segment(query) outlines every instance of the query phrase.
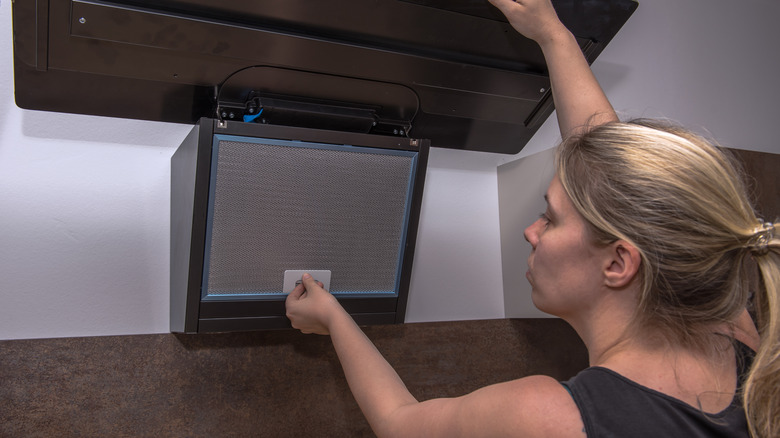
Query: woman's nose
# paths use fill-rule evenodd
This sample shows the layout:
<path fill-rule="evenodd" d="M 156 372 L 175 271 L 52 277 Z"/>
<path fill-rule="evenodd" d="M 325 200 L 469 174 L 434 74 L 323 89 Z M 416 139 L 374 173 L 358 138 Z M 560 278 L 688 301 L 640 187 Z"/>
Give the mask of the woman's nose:
<path fill-rule="evenodd" d="M 525 240 L 529 242 L 535 250 L 538 240 L 538 229 L 542 219 L 538 219 L 524 230 L 524 236 Z"/>

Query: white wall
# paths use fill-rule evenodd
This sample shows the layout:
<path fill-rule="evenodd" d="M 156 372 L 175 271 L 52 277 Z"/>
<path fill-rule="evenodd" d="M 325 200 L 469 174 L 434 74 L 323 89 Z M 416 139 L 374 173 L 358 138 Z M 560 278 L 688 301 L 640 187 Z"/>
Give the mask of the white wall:
<path fill-rule="evenodd" d="M 523 231 L 545 211 L 546 205 L 543 197 L 554 174 L 553 164 L 554 156 L 554 149 L 548 149 L 503 165 L 498 170 L 498 184 L 502 265 L 502 274 L 504 289 L 504 302 L 505 316 L 512 318 L 528 318 L 549 316 L 535 308 L 531 299 L 531 288 L 525 276 L 527 269 L 527 259 L 530 254 L 530 245 L 524 240 Z"/>
<path fill-rule="evenodd" d="M 780 98 L 780 28 L 776 23 L 780 15 L 780 2 L 773 0 L 743 0 L 738 2 L 722 0 L 641 0 L 638 9 L 593 65 L 593 70 L 613 105 L 624 119 L 636 117 L 662 117 L 677 121 L 690 128 L 712 136 L 725 146 L 741 149 L 780 153 L 780 141 L 775 131 L 778 121 Z M 561 139 L 554 115 L 543 126 L 520 154 L 505 161 L 528 158 L 529 163 L 510 163 L 499 167 L 498 173 L 502 252 L 507 316 L 526 316 L 541 313 L 529 308 L 530 287 L 526 281 L 510 281 L 512 271 L 525 272 L 530 245 L 519 245 L 524 227 L 516 224 L 530 221 L 544 208 L 542 198 L 553 170 L 539 166 L 540 161 L 552 164 L 550 152 L 541 152 L 555 145 Z M 513 185 L 536 178 L 546 179 L 542 185 L 527 184 L 522 200 L 515 199 Z"/>
<path fill-rule="evenodd" d="M 0 230 L 0 339 L 154 333 L 168 331 L 169 158 L 189 130 L 189 126 L 29 111 L 16 108 L 13 99 L 11 25 L 11 1 L 0 2 Z M 729 146 L 777 152 L 778 144 L 771 132 L 780 99 L 776 77 L 780 67 L 775 48 L 780 40 L 775 22 L 780 8 L 775 0 L 743 0 L 737 3 L 720 0 L 654 0 L 645 2 L 593 67 L 617 109 L 636 115 L 664 115 L 695 127 L 706 126 Z M 407 316 L 408 321 L 497 318 L 516 311 L 504 308 L 500 239 L 522 239 L 521 230 L 499 236 L 498 165 L 550 148 L 557 141 L 557 127 L 551 118 L 518 157 L 449 150 L 433 150 L 430 162 Z"/>
<path fill-rule="evenodd" d="M 412 322 L 500 318 L 504 316 L 502 285 L 496 166 L 502 155 L 440 149 L 432 149 L 427 173 L 421 218 L 406 320 Z"/>

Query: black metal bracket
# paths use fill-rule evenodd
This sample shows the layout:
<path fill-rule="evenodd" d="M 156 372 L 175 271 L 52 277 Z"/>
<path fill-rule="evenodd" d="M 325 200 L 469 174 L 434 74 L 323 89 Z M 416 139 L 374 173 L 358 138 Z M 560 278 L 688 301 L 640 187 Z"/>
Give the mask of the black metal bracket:
<path fill-rule="evenodd" d="M 380 108 L 375 106 L 282 95 L 251 91 L 244 101 L 233 101 L 222 99 L 217 101 L 216 116 L 221 120 L 299 127 L 392 136 L 407 137 L 412 126 L 410 121 L 386 120 L 379 115 Z"/>

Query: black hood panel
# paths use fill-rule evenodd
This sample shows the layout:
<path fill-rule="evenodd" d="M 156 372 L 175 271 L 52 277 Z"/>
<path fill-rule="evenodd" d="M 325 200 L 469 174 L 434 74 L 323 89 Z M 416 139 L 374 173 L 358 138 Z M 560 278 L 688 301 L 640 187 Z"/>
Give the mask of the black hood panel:
<path fill-rule="evenodd" d="M 513 31 L 498 10 L 485 1 L 461 0 L 280 0 L 217 2 L 211 0 L 133 1 L 16 0 L 13 5 L 16 102 L 21 108 L 194 124 L 200 117 L 239 118 L 248 115 L 248 106 L 263 102 L 292 102 L 293 112 L 281 113 L 291 105 L 277 106 L 275 120 L 269 109 L 265 123 L 306 124 L 311 119 L 298 114 L 312 108 L 338 109 L 339 114 L 360 114 L 373 119 L 373 123 L 354 125 L 369 133 L 427 138 L 437 147 L 506 153 L 518 153 L 553 109 L 543 56 L 536 44 Z M 573 31 L 589 61 L 594 60 L 638 6 L 633 0 L 553 1 L 562 20 Z"/>

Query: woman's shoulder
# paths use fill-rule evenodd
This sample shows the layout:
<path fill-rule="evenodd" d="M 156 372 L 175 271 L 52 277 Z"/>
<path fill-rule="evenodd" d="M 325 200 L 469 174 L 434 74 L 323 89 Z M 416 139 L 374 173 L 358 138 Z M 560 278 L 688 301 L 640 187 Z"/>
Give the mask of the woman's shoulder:
<path fill-rule="evenodd" d="M 479 398 L 490 402 L 482 407 L 488 410 L 485 414 L 488 421 L 504 421 L 508 418 L 512 420 L 506 425 L 515 431 L 520 430 L 529 432 L 525 436 L 539 437 L 560 436 L 584 437 L 584 428 L 579 410 L 569 392 L 560 382 L 549 376 L 535 375 L 486 387 L 473 393 L 476 402 Z"/>
<path fill-rule="evenodd" d="M 397 426 L 392 435 L 407 437 L 415 436 L 434 437 L 531 437 L 584 437 L 583 424 L 577 407 L 564 387 L 555 379 L 544 376 L 530 376 L 516 380 L 494 384 L 457 398 L 434 399 L 402 407 L 395 412 L 393 423 Z"/>

